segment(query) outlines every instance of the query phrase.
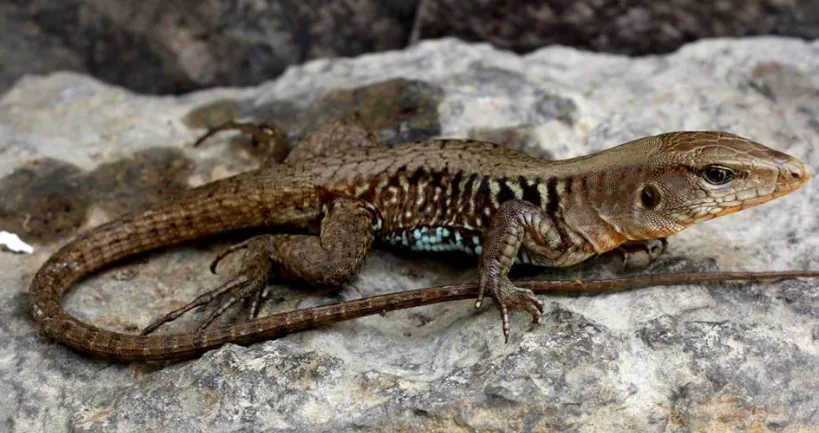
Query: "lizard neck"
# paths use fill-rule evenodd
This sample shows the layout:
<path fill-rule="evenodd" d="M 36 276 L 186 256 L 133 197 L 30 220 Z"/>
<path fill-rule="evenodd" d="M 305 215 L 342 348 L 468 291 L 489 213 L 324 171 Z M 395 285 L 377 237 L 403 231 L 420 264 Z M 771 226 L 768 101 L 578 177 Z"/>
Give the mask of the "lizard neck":
<path fill-rule="evenodd" d="M 620 177 L 609 171 L 600 172 L 590 171 L 563 178 L 558 182 L 557 190 L 558 196 L 562 198 L 560 213 L 562 223 L 582 236 L 593 249 L 596 254 L 602 254 L 619 246 L 630 239 L 629 234 L 616 224 L 609 214 L 610 208 L 605 202 L 611 191 L 617 190 L 616 180 Z M 620 208 L 623 212 L 632 201 L 614 197 L 609 199 L 619 200 L 622 205 Z"/>
<path fill-rule="evenodd" d="M 566 232 L 574 235 L 573 244 L 579 245 L 585 242 L 585 247 L 595 254 L 600 254 L 610 251 L 628 241 L 635 239 L 629 232 L 627 227 L 623 227 L 617 223 L 619 214 L 631 212 L 634 204 L 633 187 L 626 180 L 644 173 L 635 173 L 629 159 L 634 157 L 622 149 L 614 148 L 596 154 L 552 162 L 539 166 L 530 164 L 520 168 L 526 178 L 543 185 L 538 189 L 542 192 L 540 205 L 554 222 Z"/>

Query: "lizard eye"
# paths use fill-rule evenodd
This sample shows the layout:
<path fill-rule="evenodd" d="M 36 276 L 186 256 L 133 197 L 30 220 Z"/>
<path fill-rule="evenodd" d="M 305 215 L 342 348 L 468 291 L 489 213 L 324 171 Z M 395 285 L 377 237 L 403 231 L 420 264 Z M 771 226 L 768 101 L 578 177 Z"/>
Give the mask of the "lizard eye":
<path fill-rule="evenodd" d="M 647 185 L 642 188 L 640 195 L 640 201 L 643 207 L 649 210 L 656 208 L 659 204 L 661 200 L 661 195 L 658 189 L 653 185 Z"/>
<path fill-rule="evenodd" d="M 700 170 L 700 175 L 709 183 L 716 185 L 722 185 L 734 179 L 735 175 L 734 171 L 725 167 L 717 165 L 709 165 Z"/>

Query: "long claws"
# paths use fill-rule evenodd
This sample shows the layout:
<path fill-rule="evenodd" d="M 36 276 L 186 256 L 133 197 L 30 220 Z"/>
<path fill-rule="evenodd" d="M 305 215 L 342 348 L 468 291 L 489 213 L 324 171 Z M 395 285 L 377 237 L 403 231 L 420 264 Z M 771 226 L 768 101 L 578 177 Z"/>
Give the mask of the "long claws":
<path fill-rule="evenodd" d="M 216 269 L 218 265 L 224 258 L 233 253 L 239 250 L 247 248 L 250 242 L 253 238 L 250 239 L 237 244 L 232 245 L 223 251 L 218 254 L 210 264 L 210 270 L 212 274 L 217 274 Z"/>
<path fill-rule="evenodd" d="M 504 337 L 504 343 L 507 345 L 510 333 L 510 328 L 508 314 L 508 308 L 502 304 L 500 308 L 502 319 L 502 326 Z"/>
<path fill-rule="evenodd" d="M 259 304 L 265 289 L 249 284 L 240 283 L 233 286 L 237 289 L 227 301 L 223 303 L 202 322 L 197 329 L 197 331 L 203 331 L 227 310 L 238 302 L 247 299 L 252 296 L 251 302 L 251 307 L 249 311 L 249 319 L 253 319 L 258 312 Z"/>
<path fill-rule="evenodd" d="M 211 137 L 219 132 L 236 129 L 242 131 L 243 125 L 237 122 L 232 121 L 228 121 L 216 127 L 209 128 L 207 132 L 194 142 L 193 147 L 197 147 L 205 141 Z"/>
<path fill-rule="evenodd" d="M 481 307 L 485 298 L 486 288 L 485 284 L 480 284 L 479 286 L 479 290 L 477 298 L 474 307 L 476 309 L 482 308 Z M 498 304 L 501 305 L 503 304 Z"/>
<path fill-rule="evenodd" d="M 513 294 L 507 300 L 510 304 L 511 308 L 515 310 L 526 312 L 532 316 L 532 322 L 529 331 L 536 329 L 539 324 L 544 308 L 542 304 L 536 298 L 533 291 L 513 286 Z M 508 321 L 507 307 L 504 305 L 502 309 L 504 322 L 503 327 L 504 337 L 505 343 L 508 343 L 510 328 Z"/>
<path fill-rule="evenodd" d="M 215 289 L 204 293 L 182 307 L 167 314 L 144 329 L 141 334 L 146 335 L 151 333 L 161 326 L 177 319 L 194 308 L 206 306 L 220 300 L 215 310 L 199 325 L 198 331 L 204 330 L 233 305 L 242 300 L 250 299 L 250 314 L 251 318 L 258 314 L 259 307 L 266 284 L 272 271 L 269 263 L 272 252 L 268 235 L 260 235 L 232 246 L 220 253 L 211 264 L 211 272 L 215 273 L 218 263 L 226 256 L 240 249 L 246 249 L 242 269 L 237 275 Z M 230 299 L 224 299 L 228 294 Z"/>
<path fill-rule="evenodd" d="M 497 283 L 485 286 L 487 290 L 497 306 L 501 314 L 504 338 L 504 342 L 508 343 L 510 332 L 509 316 L 508 311 L 510 309 L 529 313 L 532 317 L 532 325 L 529 330 L 534 330 L 539 324 L 544 308 L 542 304 L 538 301 L 532 290 L 520 288 L 515 286 L 508 280 L 504 279 Z M 482 301 L 482 298 L 476 301 L 476 309 Z M 479 297 L 483 288 L 482 286 L 479 290 Z"/>
<path fill-rule="evenodd" d="M 248 313 L 248 320 L 253 320 L 258 316 L 261 306 L 262 302 L 266 296 L 266 290 L 258 290 L 255 297 L 251 300 L 251 304 Z"/>
<path fill-rule="evenodd" d="M 222 304 L 207 317 L 197 328 L 197 332 L 202 332 L 209 326 L 229 308 L 238 302 L 243 298 L 233 296 L 226 302 Z"/>
<path fill-rule="evenodd" d="M 223 131 L 236 130 L 252 136 L 254 140 L 260 142 L 273 137 L 279 138 L 283 135 L 276 126 L 271 124 L 263 124 L 245 123 L 232 121 L 228 121 L 218 126 L 208 129 L 207 132 L 194 142 L 193 146 L 197 147 L 209 138 L 218 133 Z"/>
<path fill-rule="evenodd" d="M 635 241 L 624 244 L 613 251 L 620 256 L 622 262 L 621 271 L 625 271 L 645 268 L 660 257 L 667 248 L 667 238 L 661 238 L 659 239 L 653 239 L 642 241 Z"/>
<path fill-rule="evenodd" d="M 204 293 L 182 307 L 172 311 L 156 321 L 152 323 L 142 330 L 141 335 L 148 335 L 164 324 L 176 320 L 184 314 L 193 309 L 208 304 L 220 296 L 234 289 L 240 285 L 247 283 L 248 279 L 244 276 L 239 276 L 234 279 L 211 291 Z"/>
<path fill-rule="evenodd" d="M 250 136 L 254 147 L 262 147 L 266 154 L 262 161 L 262 166 L 281 163 L 286 157 L 288 153 L 286 135 L 280 128 L 273 124 L 266 124 L 242 123 L 233 121 L 229 121 L 210 129 L 195 142 L 193 146 L 196 147 L 220 131 L 237 130 Z"/>

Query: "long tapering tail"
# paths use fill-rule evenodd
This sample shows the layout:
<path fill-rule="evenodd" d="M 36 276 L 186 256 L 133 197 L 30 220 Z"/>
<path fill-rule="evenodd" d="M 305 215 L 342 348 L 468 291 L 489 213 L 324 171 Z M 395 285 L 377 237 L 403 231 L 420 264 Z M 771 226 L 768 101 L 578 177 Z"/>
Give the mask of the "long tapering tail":
<path fill-rule="evenodd" d="M 61 299 L 77 282 L 99 269 L 125 258 L 139 253 L 241 228 L 302 223 L 318 217 L 319 205 L 313 186 L 298 184 L 285 174 L 252 172 L 209 184 L 189 191 L 174 201 L 162 204 L 144 212 L 123 217 L 95 228 L 73 240 L 49 258 L 36 274 L 31 285 L 31 311 L 35 320 L 45 334 L 79 351 L 103 357 L 125 360 L 153 360 L 188 357 L 231 340 L 231 333 L 218 329 L 200 336 L 191 334 L 140 336 L 113 332 L 82 322 L 65 312 L 61 305 Z"/>

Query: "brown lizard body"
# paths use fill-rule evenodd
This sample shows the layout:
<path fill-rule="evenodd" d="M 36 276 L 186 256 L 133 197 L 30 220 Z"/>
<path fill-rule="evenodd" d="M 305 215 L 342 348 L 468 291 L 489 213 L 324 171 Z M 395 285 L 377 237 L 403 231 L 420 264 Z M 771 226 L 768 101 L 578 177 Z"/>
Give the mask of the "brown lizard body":
<path fill-rule="evenodd" d="M 509 336 L 507 308 L 531 313 L 536 324 L 543 308 L 530 290 L 513 285 L 506 275 L 515 262 L 549 266 L 570 266 L 628 243 L 643 243 L 668 236 L 696 223 L 756 205 L 796 190 L 809 179 L 806 166 L 796 159 L 735 135 L 716 132 L 679 132 L 641 139 L 589 156 L 560 161 L 545 161 L 491 144 L 467 140 L 434 140 L 388 148 L 376 147 L 369 135 L 331 125 L 324 141 L 308 138 L 284 162 L 193 189 L 172 201 L 108 223 L 83 234 L 53 255 L 39 270 L 32 283 L 32 315 L 46 334 L 77 350 L 104 357 L 125 360 L 164 360 L 190 357 L 229 342 L 246 344 L 308 327 L 377 312 L 463 298 L 471 286 L 457 286 L 386 295 L 331 307 L 267 317 L 215 329 L 206 329 L 216 316 L 238 301 L 249 300 L 254 314 L 267 280 L 274 276 L 305 281 L 313 284 L 337 286 L 355 277 L 373 240 L 425 251 L 460 250 L 480 256 L 477 303 L 488 293 L 503 312 L 504 335 Z M 62 309 L 60 299 L 79 280 L 107 265 L 141 252 L 247 227 L 285 227 L 300 234 L 259 235 L 229 250 L 245 249 L 245 268 L 233 279 L 148 327 L 141 335 L 114 333 L 77 320 Z M 171 335 L 146 335 L 162 324 L 222 296 L 230 298 L 195 332 Z M 673 280 L 631 281 L 639 286 L 685 282 L 686 275 Z M 598 291 L 623 289 L 629 284 L 608 281 Z M 320 146 L 342 149 L 325 152 Z"/>

